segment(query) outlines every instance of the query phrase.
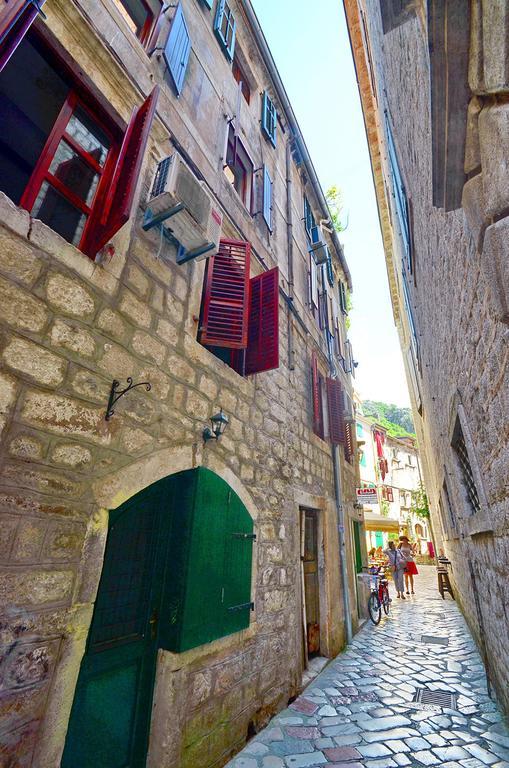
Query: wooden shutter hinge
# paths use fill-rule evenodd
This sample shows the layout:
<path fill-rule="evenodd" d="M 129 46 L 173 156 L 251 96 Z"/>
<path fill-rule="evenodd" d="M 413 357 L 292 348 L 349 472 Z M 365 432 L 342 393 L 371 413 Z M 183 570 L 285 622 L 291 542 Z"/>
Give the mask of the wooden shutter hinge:
<path fill-rule="evenodd" d="M 227 610 L 230 612 L 235 612 L 237 611 L 249 609 L 249 610 L 254 611 L 254 602 L 250 602 L 248 603 L 242 604 L 235 606 L 229 607 Z"/>
<path fill-rule="evenodd" d="M 232 537 L 247 540 L 245 539 L 256 540 L 256 533 L 252 533 L 252 534 L 238 532 L 236 533 L 232 533 Z"/>

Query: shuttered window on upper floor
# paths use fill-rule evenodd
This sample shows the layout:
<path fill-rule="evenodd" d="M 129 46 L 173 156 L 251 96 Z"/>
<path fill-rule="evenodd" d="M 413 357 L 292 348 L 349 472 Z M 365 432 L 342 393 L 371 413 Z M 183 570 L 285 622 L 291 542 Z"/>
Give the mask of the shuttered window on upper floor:
<path fill-rule="evenodd" d="M 233 61 L 235 45 L 236 27 L 236 23 L 234 15 L 227 0 L 218 0 L 214 24 L 214 31 L 225 55 L 229 61 Z"/>
<path fill-rule="evenodd" d="M 113 1 L 121 13 L 131 30 L 139 39 L 146 48 L 150 48 L 154 42 L 156 37 L 163 6 L 162 0 L 113 0 Z"/>
<path fill-rule="evenodd" d="M 403 247 L 403 260 L 409 272 L 412 273 L 413 267 L 412 261 L 411 242 L 410 211 L 407 196 L 400 169 L 394 140 L 387 112 L 385 112 L 385 120 L 387 139 L 389 163 L 392 177 L 396 212 L 398 220 Z"/>
<path fill-rule="evenodd" d="M 3 106 L 2 122 L 3 140 L 0 144 L 0 189 L 13 200 L 93 259 L 129 219 L 134 205 L 136 188 L 157 102 L 158 90 L 157 86 L 141 106 L 135 108 L 124 133 L 118 127 L 118 121 L 84 89 L 71 65 L 63 64 L 53 49 L 37 36 L 29 33 L 21 40 L 0 75 L 0 101 Z"/>
<path fill-rule="evenodd" d="M 251 247 L 249 243 L 241 241 L 221 240 L 219 252 L 208 259 L 203 292 L 199 336 L 199 341 L 241 375 L 250 375 L 279 367 L 279 272 L 277 267 L 250 279 L 250 261 Z"/>
<path fill-rule="evenodd" d="M 270 141 L 275 148 L 276 145 L 277 121 L 277 111 L 274 103 L 269 96 L 267 92 L 264 92 L 262 99 L 262 116 L 261 121 L 262 131 L 264 134 Z"/>
<path fill-rule="evenodd" d="M 171 77 L 177 96 L 181 94 L 188 65 L 191 48 L 191 42 L 187 24 L 182 7 L 182 3 L 179 3 L 172 21 L 168 37 L 163 51 L 163 55 Z"/>
<path fill-rule="evenodd" d="M 273 213 L 273 184 L 268 170 L 266 166 L 263 166 L 263 187 L 262 204 L 263 218 L 270 232 L 272 232 L 273 226 L 272 227 Z"/>

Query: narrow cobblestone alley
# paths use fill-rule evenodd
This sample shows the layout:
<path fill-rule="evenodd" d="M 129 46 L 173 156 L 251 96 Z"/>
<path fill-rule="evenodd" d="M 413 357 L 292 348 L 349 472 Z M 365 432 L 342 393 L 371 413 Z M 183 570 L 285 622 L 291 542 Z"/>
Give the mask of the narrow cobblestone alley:
<path fill-rule="evenodd" d="M 369 621 L 356 636 L 348 650 L 332 661 L 292 704 L 282 712 L 228 764 L 230 768 L 305 768 L 323 765 L 338 768 L 391 768 L 395 766 L 443 766 L 447 768 L 509 768 L 509 733 L 497 706 L 488 696 L 483 665 L 457 604 L 448 595 L 443 602 L 436 588 L 436 570 L 430 567 L 421 567 L 416 582 L 416 596 L 403 602 L 393 598 L 391 615 L 375 627 Z M 443 706 L 414 701 L 418 690 L 450 694 L 451 700 Z"/>

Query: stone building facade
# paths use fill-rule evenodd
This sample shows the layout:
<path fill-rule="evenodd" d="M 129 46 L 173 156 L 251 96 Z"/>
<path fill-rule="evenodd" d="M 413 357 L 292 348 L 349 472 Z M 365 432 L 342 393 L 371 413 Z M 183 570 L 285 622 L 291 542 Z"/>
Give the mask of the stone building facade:
<path fill-rule="evenodd" d="M 438 545 L 443 544 L 452 564 L 452 579 L 456 594 L 482 653 L 492 683 L 504 707 L 509 708 L 508 690 L 509 622 L 507 614 L 508 525 L 509 399 L 508 262 L 509 192 L 506 169 L 509 156 L 508 57 L 509 22 L 506 2 L 408 2 L 344 0 L 369 144 L 395 320 L 401 339 L 424 473 Z"/>
<path fill-rule="evenodd" d="M 46 0 L 43 19 L 32 5 L 12 0 L 0 11 L 2 144 L 0 150 L 0 283 L 1 555 L 0 764 L 13 768 L 99 765 L 106 743 L 112 755 L 106 764 L 187 768 L 223 765 L 256 729 L 298 692 L 310 645 L 307 633 L 313 625 L 313 651 L 331 657 L 344 645 L 349 623 L 357 623 L 352 535 L 357 474 L 351 404 L 351 368 L 345 322 L 350 276 L 336 232 L 325 225 L 330 214 L 301 134 L 249 0 L 186 1 L 163 7 L 159 0 Z M 205 257 L 177 263 L 184 251 L 158 226 L 144 229 L 157 162 L 178 151 L 194 187 L 205 191 L 222 240 Z M 203 429 L 221 408 L 230 422 L 220 439 L 203 442 Z M 125 388 L 127 378 L 151 384 L 128 391 L 105 417 L 113 380 Z M 232 345 L 226 347 L 212 330 L 212 309 L 221 314 Z M 311 571 L 304 577 L 301 555 L 309 540 Z M 227 540 L 223 528 L 227 511 L 236 509 Z M 224 295 L 228 280 L 244 293 Z M 316 613 L 312 622 L 306 612 L 307 593 Z M 225 602 L 234 586 L 242 597 Z M 198 528 L 187 530 L 191 512 Z M 221 286 L 220 265 L 229 270 Z"/>

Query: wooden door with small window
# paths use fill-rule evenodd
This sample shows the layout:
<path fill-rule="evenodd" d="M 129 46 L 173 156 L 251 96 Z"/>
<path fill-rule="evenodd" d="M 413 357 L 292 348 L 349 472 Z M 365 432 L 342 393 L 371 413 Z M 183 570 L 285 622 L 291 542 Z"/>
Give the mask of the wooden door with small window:
<path fill-rule="evenodd" d="M 111 514 L 103 567 L 85 654 L 81 664 L 61 768 L 143 768 L 146 762 L 158 642 L 158 624 L 171 514 L 171 482 L 163 480 L 138 494 Z"/>
<path fill-rule="evenodd" d="M 302 559 L 304 590 L 306 637 L 308 656 L 318 655 L 320 651 L 320 601 L 318 555 L 318 513 L 313 510 L 302 510 L 302 518 L 303 531 L 302 540 L 303 544 Z"/>

